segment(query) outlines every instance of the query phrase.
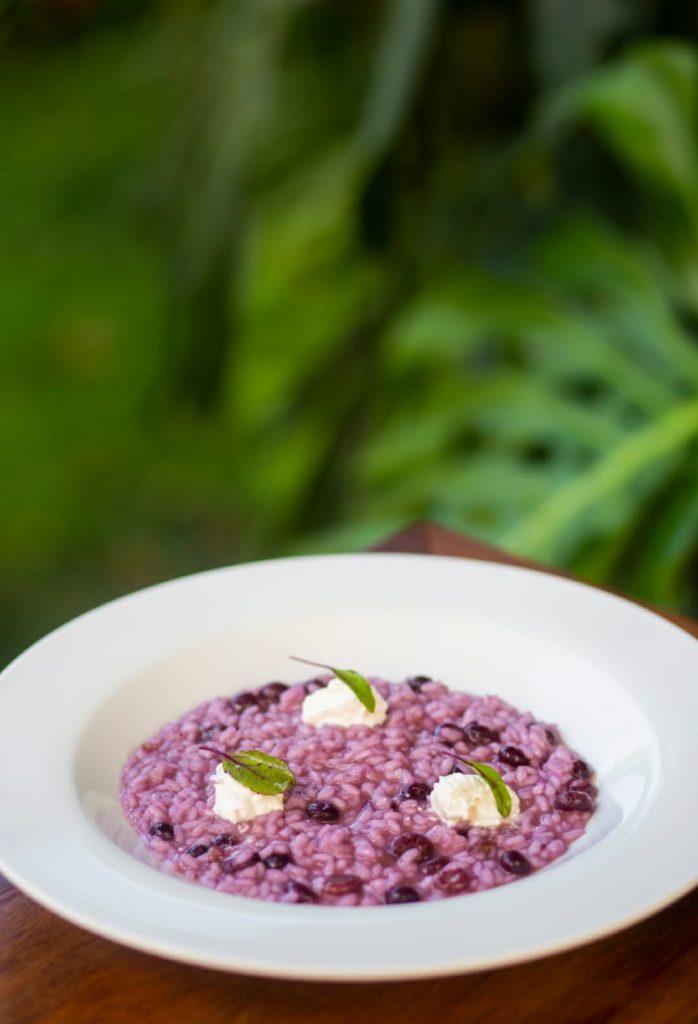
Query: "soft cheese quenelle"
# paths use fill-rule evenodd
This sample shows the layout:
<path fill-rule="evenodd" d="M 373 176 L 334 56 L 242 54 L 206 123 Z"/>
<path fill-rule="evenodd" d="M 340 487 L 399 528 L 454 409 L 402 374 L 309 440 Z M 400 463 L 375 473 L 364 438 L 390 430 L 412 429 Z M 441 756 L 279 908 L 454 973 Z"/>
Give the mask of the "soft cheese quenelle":
<path fill-rule="evenodd" d="M 511 799 L 511 812 L 507 818 L 503 818 L 499 811 L 491 788 L 479 775 L 455 773 L 449 775 L 441 776 L 433 788 L 430 797 L 431 807 L 444 824 L 452 827 L 459 824 L 468 823 L 474 826 L 489 828 L 497 828 L 505 823 L 513 823 L 519 814 L 520 806 L 517 794 L 507 786 L 507 790 Z"/>
<path fill-rule="evenodd" d="M 375 727 L 383 723 L 387 716 L 388 707 L 387 703 L 376 689 L 371 687 L 375 702 L 374 712 L 369 711 L 354 694 L 351 689 L 338 679 L 332 679 L 327 686 L 319 689 L 307 696 L 303 702 L 301 718 L 303 722 L 318 727 L 325 724 L 331 724 L 346 727 L 353 725 L 361 725 Z"/>
<path fill-rule="evenodd" d="M 252 791 L 237 781 L 224 770 L 223 764 L 219 762 L 214 775 L 210 777 L 214 785 L 215 797 L 213 812 L 219 817 L 234 823 L 249 821 L 271 812 L 284 810 L 283 793 L 270 795 L 259 794 Z"/>

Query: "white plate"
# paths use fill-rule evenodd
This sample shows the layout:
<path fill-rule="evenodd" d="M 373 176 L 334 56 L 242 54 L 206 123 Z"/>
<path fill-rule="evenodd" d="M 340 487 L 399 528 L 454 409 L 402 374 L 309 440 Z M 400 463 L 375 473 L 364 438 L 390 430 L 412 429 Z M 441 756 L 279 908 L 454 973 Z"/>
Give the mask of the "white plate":
<path fill-rule="evenodd" d="M 647 611 L 586 586 L 518 568 L 450 558 L 374 554 L 291 559 L 218 570 L 154 587 L 95 610 L 46 637 L 6 669 L 0 680 L 0 867 L 14 883 L 51 910 L 93 931 L 144 951 L 211 967 L 284 977 L 319 979 L 411 978 L 489 968 L 565 949 L 624 927 L 675 900 L 696 882 L 698 827 L 692 796 L 698 772 L 698 645 L 689 635 Z M 160 726 L 202 700 L 274 679 L 298 680 L 300 673 L 286 655 L 297 652 L 395 680 L 421 672 L 443 679 L 451 687 L 496 694 L 561 727 L 564 738 L 598 768 L 600 802 L 586 834 L 561 860 L 532 876 L 488 892 L 422 904 L 359 908 L 280 905 L 219 894 L 151 868 L 121 813 L 117 799 L 120 767 L 131 750 Z"/>

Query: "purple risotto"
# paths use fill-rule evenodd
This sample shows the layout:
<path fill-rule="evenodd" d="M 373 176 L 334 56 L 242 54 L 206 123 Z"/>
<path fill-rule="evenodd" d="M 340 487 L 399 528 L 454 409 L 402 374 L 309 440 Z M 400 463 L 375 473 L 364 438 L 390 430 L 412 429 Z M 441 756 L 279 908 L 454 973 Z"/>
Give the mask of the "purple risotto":
<path fill-rule="evenodd" d="M 536 872 L 564 854 L 571 843 L 582 835 L 595 806 L 597 791 L 590 766 L 562 742 L 557 728 L 496 698 L 449 691 L 442 683 L 420 676 L 395 684 L 371 677 L 370 685 L 387 703 L 387 718 L 379 725 L 308 724 L 300 717 L 305 698 L 327 684 L 327 677 L 289 686 L 278 682 L 202 704 L 146 741 L 129 757 L 122 774 L 121 803 L 129 821 L 161 868 L 226 893 L 288 903 L 312 903 L 350 906 L 419 902 L 486 890 Z M 214 814 L 216 771 L 221 751 L 232 758 L 236 751 L 261 752 L 283 762 L 293 783 L 277 798 L 281 808 L 236 823 Z M 435 789 L 447 775 L 473 775 L 473 762 L 482 779 L 493 779 L 512 794 L 515 809 L 490 828 L 470 819 L 445 821 L 435 810 Z"/>

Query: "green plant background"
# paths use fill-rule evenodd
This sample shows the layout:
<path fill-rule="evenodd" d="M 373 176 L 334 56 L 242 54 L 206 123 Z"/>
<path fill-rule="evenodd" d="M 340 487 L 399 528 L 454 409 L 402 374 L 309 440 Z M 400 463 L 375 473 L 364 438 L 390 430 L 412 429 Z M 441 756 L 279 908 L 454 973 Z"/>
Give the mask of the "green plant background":
<path fill-rule="evenodd" d="M 660 605 L 698 612 L 698 20 L 684 5 L 552 0 L 502 4 L 463 0 L 134 2 L 36 2 L 0 4 L 0 441 L 4 479 L 0 495 L 0 656 L 4 661 L 45 630 L 99 601 L 174 575 L 235 561 L 288 553 L 360 549 L 414 519 L 429 518 Z"/>

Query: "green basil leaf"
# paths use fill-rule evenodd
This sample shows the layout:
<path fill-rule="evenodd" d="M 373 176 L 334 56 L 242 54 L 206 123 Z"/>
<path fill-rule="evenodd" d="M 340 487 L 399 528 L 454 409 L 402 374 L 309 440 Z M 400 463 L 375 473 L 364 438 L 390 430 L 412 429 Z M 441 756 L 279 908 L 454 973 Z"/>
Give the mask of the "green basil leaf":
<path fill-rule="evenodd" d="M 257 750 L 248 750 L 226 755 L 222 762 L 224 771 L 237 781 L 255 793 L 266 795 L 280 794 L 295 783 L 295 777 L 286 762 Z"/>
<path fill-rule="evenodd" d="M 375 709 L 375 697 L 370 685 L 366 679 L 359 673 L 353 670 L 331 668 L 331 670 L 339 680 L 343 682 L 349 687 L 360 702 L 372 713 Z"/>
<path fill-rule="evenodd" d="M 316 667 L 323 668 L 331 672 L 342 682 L 349 687 L 360 702 L 372 713 L 375 709 L 375 696 L 367 679 L 355 670 L 336 668 L 332 666 L 302 658 L 291 656 L 293 660 Z"/>
<path fill-rule="evenodd" d="M 499 814 L 505 819 L 510 816 L 512 805 L 511 796 L 504 781 L 497 771 L 490 764 L 459 758 L 462 762 L 474 770 L 489 786 L 492 791 Z"/>

